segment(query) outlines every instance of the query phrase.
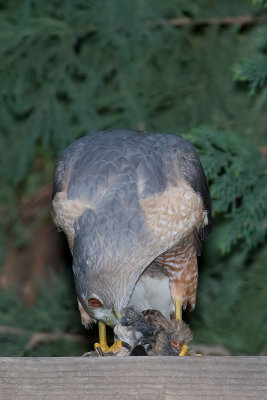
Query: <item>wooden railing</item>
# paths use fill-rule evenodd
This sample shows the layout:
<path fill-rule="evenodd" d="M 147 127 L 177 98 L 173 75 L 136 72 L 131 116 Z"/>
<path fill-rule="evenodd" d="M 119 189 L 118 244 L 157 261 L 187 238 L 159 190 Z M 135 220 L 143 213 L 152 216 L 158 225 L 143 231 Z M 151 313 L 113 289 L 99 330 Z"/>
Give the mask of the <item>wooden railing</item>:
<path fill-rule="evenodd" d="M 133 399 L 156 400 L 162 399 L 166 400 L 223 399 L 267 399 L 267 357 L 236 357 L 228 356 L 226 357 L 116 357 L 89 358 L 83 357 L 75 358 L 0 358 L 0 400 L 7 400 L 53 400 L 97 400 L 101 399 L 110 400 L 129 400 Z"/>

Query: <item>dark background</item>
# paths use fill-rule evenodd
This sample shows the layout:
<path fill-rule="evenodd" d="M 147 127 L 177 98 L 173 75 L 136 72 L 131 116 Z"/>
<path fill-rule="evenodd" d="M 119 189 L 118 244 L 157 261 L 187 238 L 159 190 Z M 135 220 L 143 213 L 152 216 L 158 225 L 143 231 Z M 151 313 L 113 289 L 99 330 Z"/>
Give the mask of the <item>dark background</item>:
<path fill-rule="evenodd" d="M 50 219 L 51 186 L 54 163 L 59 152 L 75 139 L 87 133 L 102 129 L 123 128 L 182 134 L 195 144 L 208 177 L 212 194 L 214 222 L 212 234 L 206 244 L 200 261 L 197 309 L 186 317 L 194 333 L 194 344 L 204 344 L 203 354 L 208 353 L 210 346 L 218 346 L 220 354 L 267 354 L 267 255 L 266 236 L 267 220 L 266 137 L 267 115 L 267 12 L 265 1 L 174 0 L 112 1 L 9 0 L 0 2 L 0 212 L 0 356 L 42 356 L 79 355 L 91 348 L 95 336 L 81 326 L 72 279 L 71 259 L 63 234 L 57 233 Z"/>

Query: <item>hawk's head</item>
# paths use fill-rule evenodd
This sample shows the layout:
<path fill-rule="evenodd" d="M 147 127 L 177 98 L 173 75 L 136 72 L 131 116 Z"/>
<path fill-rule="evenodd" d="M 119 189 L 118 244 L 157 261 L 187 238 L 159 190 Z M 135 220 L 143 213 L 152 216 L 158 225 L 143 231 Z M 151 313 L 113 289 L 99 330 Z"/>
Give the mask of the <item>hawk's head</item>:
<path fill-rule="evenodd" d="M 139 223 L 140 219 L 136 210 L 132 218 L 124 228 L 120 229 L 116 226 L 116 220 L 110 219 L 106 215 L 96 214 L 92 209 L 87 209 L 76 222 L 75 229 L 75 237 L 73 251 L 73 268 L 77 295 L 80 302 L 85 311 L 93 318 L 112 326 L 116 323 L 116 318 L 127 305 L 136 282 L 147 265 L 140 257 L 143 253 L 140 239 L 143 235 L 137 235 L 133 226 Z M 144 228 L 140 222 L 140 230 Z"/>

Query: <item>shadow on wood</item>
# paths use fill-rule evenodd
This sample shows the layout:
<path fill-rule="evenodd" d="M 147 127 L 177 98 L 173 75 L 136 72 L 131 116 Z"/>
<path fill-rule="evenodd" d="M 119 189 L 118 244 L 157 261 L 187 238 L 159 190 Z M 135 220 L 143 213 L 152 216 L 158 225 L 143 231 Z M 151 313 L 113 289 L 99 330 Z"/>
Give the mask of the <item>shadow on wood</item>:
<path fill-rule="evenodd" d="M 0 358 L 0 400 L 29 400 L 33 399 L 52 400 L 82 400 L 86 399 L 95 400 L 104 399 L 129 400 L 133 399 L 158 400 L 162 399 L 166 400 L 223 399 L 267 399 L 267 357 L 227 357 L 168 357 L 86 358 Z"/>

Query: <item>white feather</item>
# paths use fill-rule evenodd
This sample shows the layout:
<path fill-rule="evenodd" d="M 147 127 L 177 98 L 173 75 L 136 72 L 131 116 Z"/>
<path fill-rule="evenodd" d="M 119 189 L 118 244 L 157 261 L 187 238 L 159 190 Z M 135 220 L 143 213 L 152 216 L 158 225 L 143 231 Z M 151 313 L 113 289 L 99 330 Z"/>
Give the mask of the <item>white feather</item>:
<path fill-rule="evenodd" d="M 154 274 L 144 272 L 138 280 L 130 298 L 128 306 L 136 306 L 134 307 L 141 311 L 148 309 L 155 309 L 160 311 L 165 317 L 169 319 L 171 314 L 174 310 L 174 304 L 171 297 L 170 292 L 169 283 L 169 279 L 166 275 L 162 273 L 158 273 Z"/>

